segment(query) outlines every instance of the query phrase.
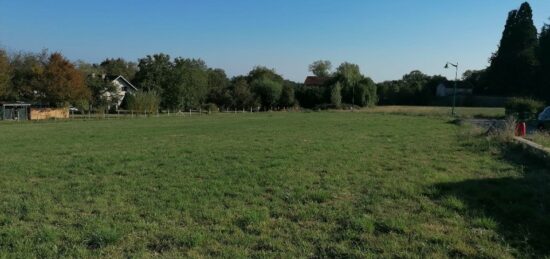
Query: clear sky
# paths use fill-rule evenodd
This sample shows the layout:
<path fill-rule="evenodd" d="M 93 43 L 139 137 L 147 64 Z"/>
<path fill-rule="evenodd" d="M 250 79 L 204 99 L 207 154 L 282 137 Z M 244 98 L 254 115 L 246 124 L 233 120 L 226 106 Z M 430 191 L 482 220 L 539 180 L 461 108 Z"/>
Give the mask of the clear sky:
<path fill-rule="evenodd" d="M 81 59 L 90 62 L 99 62 L 108 57 L 120 57 L 134 61 L 148 54 L 163 52 L 171 55 L 204 59 L 209 66 L 223 68 L 230 76 L 247 73 L 254 65 L 263 65 L 273 68 L 291 80 L 302 81 L 308 73 L 307 65 L 318 59 L 330 59 L 336 67 L 343 60 L 359 64 L 363 73 L 378 81 L 396 79 L 416 68 L 428 74 L 454 75 L 452 71 L 442 69 L 446 61 L 459 61 L 462 70 L 484 68 L 491 54 L 495 51 L 509 10 L 519 7 L 522 1 L 508 0 L 390 0 L 180 0 L 99 0 L 95 1 L 63 0 L 0 0 L 0 46 L 11 51 L 39 51 L 44 48 L 54 51 L 59 51 L 72 60 Z M 550 18 L 550 0 L 532 0 L 531 5 L 534 10 L 535 25 L 539 28 Z"/>

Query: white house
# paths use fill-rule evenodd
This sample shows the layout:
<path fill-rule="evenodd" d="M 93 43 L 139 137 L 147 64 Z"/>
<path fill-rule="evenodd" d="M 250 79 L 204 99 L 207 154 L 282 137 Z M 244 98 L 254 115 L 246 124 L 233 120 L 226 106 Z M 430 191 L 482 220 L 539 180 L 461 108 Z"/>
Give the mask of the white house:
<path fill-rule="evenodd" d="M 127 94 L 131 94 L 135 93 L 138 89 L 133 85 L 125 78 L 121 75 L 117 76 L 113 76 L 105 78 L 110 81 L 116 88 L 116 92 L 108 92 L 104 93 L 104 95 L 109 101 L 113 95 L 117 96 L 118 101 L 115 105 L 117 110 L 122 103 Z"/>
<path fill-rule="evenodd" d="M 453 95 L 454 91 L 454 85 L 453 85 L 449 87 L 444 84 L 445 83 L 440 83 L 437 87 L 436 92 L 436 96 L 441 97 L 449 96 Z M 456 94 L 459 95 L 472 95 L 473 92 L 472 89 L 466 88 L 461 88 L 457 87 L 456 90 Z"/>

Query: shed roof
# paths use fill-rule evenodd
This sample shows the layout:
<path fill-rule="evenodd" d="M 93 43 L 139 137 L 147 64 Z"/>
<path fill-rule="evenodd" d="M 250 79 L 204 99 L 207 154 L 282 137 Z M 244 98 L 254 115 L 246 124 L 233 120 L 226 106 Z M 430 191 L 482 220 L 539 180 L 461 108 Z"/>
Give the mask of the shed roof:
<path fill-rule="evenodd" d="M 31 104 L 23 102 L 10 102 L 0 101 L 0 105 L 5 106 L 31 106 Z"/>
<path fill-rule="evenodd" d="M 305 80 L 304 85 L 309 86 L 322 86 L 331 78 L 327 77 L 309 76 L 308 76 Z"/>

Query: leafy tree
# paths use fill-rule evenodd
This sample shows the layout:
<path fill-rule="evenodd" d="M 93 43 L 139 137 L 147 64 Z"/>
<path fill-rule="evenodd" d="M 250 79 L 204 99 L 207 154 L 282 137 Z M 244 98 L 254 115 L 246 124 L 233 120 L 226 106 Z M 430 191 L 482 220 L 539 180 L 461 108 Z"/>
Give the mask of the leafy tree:
<path fill-rule="evenodd" d="M 48 61 L 48 54 L 46 49 L 41 52 L 36 54 L 34 53 L 23 53 L 21 52 L 16 54 L 11 58 L 12 78 L 12 90 L 9 94 L 11 99 L 29 101 L 40 101 L 45 99 L 42 93 L 43 84 L 42 79 L 45 67 Z"/>
<path fill-rule="evenodd" d="M 330 76 L 332 67 L 332 63 L 330 61 L 326 60 L 320 60 L 313 62 L 309 67 L 309 71 L 313 73 L 316 76 L 322 77 L 326 77 Z"/>
<path fill-rule="evenodd" d="M 86 77 L 95 75 L 99 76 L 103 74 L 104 74 L 104 70 L 98 65 L 89 63 L 82 60 L 77 60 L 75 63 L 76 68 Z"/>
<path fill-rule="evenodd" d="M 254 96 L 248 83 L 247 78 L 242 76 L 240 77 L 236 77 L 232 79 L 231 85 L 232 91 L 233 105 L 238 108 L 242 108 L 257 107 L 258 105 Z"/>
<path fill-rule="evenodd" d="M 11 87 L 11 83 L 12 71 L 9 59 L 6 52 L 5 51 L 0 49 L 0 98 L 4 98 L 9 95 L 9 92 Z"/>
<path fill-rule="evenodd" d="M 361 73 L 358 65 L 349 63 L 348 62 L 344 62 L 337 68 L 336 72 L 337 80 L 341 82 L 343 86 L 343 98 L 344 102 L 349 103 L 355 103 L 355 100 L 363 98 L 360 95 L 355 96 L 355 91 L 357 90 L 357 86 L 359 82 L 363 77 Z"/>
<path fill-rule="evenodd" d="M 362 98 L 361 100 L 360 105 L 364 107 L 367 106 L 371 107 L 376 105 L 378 101 L 377 90 L 376 84 L 375 84 L 373 80 L 367 77 L 362 80 L 359 83 L 360 94 L 358 95 Z"/>
<path fill-rule="evenodd" d="M 67 60 L 59 53 L 53 53 L 49 58 L 48 62 L 44 68 L 41 81 L 43 85 L 41 88 L 41 95 L 45 101 L 58 106 L 65 106 L 72 102 L 77 102 L 81 100 L 86 100 L 90 98 L 90 92 L 85 83 L 83 75 L 76 69 L 74 65 Z"/>
<path fill-rule="evenodd" d="M 178 58 L 175 60 L 174 73 L 174 79 L 175 86 L 172 91 L 165 91 L 162 96 L 164 101 L 166 102 L 167 107 L 177 107 L 177 104 L 181 104 L 182 108 L 197 108 L 202 106 L 208 95 L 209 79 L 205 62 L 199 59 L 188 59 Z"/>
<path fill-rule="evenodd" d="M 297 88 L 296 94 L 296 98 L 299 103 L 301 107 L 308 108 L 314 108 L 327 103 L 331 101 L 327 97 L 327 92 L 328 88 L 326 87 L 308 86 L 302 85 Z"/>
<path fill-rule="evenodd" d="M 331 94 L 331 104 L 336 108 L 340 108 L 342 103 L 341 89 L 341 85 L 340 82 L 338 82 L 332 87 Z"/>
<path fill-rule="evenodd" d="M 526 2 L 521 5 L 519 9 L 511 11 L 509 14 L 498 50 L 491 59 L 491 63 L 488 70 L 489 82 L 489 90 L 492 94 L 513 95 L 532 95 L 534 89 L 533 85 L 534 71 L 536 70 L 537 60 L 535 53 L 538 44 L 536 27 L 534 26 L 532 18 L 532 10 L 529 4 Z"/>
<path fill-rule="evenodd" d="M 107 75 L 114 76 L 122 75 L 124 77 L 128 80 L 132 81 L 134 78 L 138 68 L 136 63 L 132 62 L 128 62 L 120 57 L 116 59 L 107 59 L 103 61 L 100 65 L 102 69 Z"/>
<path fill-rule="evenodd" d="M 232 104 L 232 100 L 231 93 L 229 87 L 230 82 L 226 75 L 224 70 L 220 69 L 208 69 L 207 74 L 208 72 L 208 86 L 209 92 L 207 98 L 208 102 L 217 104 L 217 106 L 224 108 L 230 107 Z"/>
<path fill-rule="evenodd" d="M 488 92 L 487 83 L 487 73 L 485 69 L 481 70 L 468 70 L 463 73 L 462 80 L 464 83 L 464 87 L 473 89 L 473 92 L 477 94 L 483 94 Z"/>
<path fill-rule="evenodd" d="M 133 111 L 139 113 L 143 112 L 150 114 L 158 112 L 160 105 L 160 97 L 155 91 L 150 91 L 146 92 L 142 90 L 140 90 L 128 97 L 128 108 Z"/>
<path fill-rule="evenodd" d="M 135 75 L 134 81 L 145 91 L 154 91 L 157 93 L 164 93 L 163 89 L 169 84 L 171 83 L 172 70 L 174 65 L 171 61 L 170 56 L 162 53 L 151 56 L 149 54 L 148 56 L 139 60 L 138 71 Z"/>
<path fill-rule="evenodd" d="M 255 81 L 266 79 L 272 81 L 282 84 L 284 80 L 282 76 L 276 73 L 275 69 L 270 69 L 266 67 L 260 66 L 256 66 L 254 69 L 249 72 L 248 77 L 248 82 L 251 83 Z"/>
<path fill-rule="evenodd" d="M 276 81 L 271 80 L 267 78 L 263 78 L 258 80 L 257 80 L 252 83 L 252 89 L 255 94 L 259 97 L 261 104 L 264 110 L 270 109 L 277 104 L 277 102 L 280 98 L 282 91 L 282 84 Z"/>
<path fill-rule="evenodd" d="M 279 104 L 284 107 L 292 107 L 295 103 L 295 93 L 294 88 L 291 84 L 285 83 L 282 88 L 281 96 L 280 97 Z"/>

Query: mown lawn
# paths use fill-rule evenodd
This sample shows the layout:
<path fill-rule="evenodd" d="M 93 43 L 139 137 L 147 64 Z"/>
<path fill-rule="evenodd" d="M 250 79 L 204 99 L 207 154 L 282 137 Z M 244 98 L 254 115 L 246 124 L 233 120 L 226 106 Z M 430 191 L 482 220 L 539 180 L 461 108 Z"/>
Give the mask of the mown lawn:
<path fill-rule="evenodd" d="M 550 255 L 549 171 L 536 162 L 489 143 L 486 139 L 463 133 L 466 129 L 447 122 L 448 118 L 367 113 L 320 112 L 312 113 L 221 114 L 209 116 L 41 123 L 0 123 L 0 257 L 83 257 L 94 256 L 117 257 L 185 256 L 246 257 L 456 257 L 537 257 Z"/>

